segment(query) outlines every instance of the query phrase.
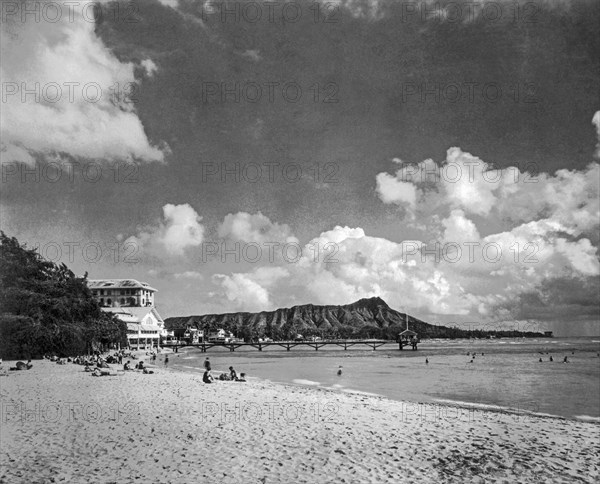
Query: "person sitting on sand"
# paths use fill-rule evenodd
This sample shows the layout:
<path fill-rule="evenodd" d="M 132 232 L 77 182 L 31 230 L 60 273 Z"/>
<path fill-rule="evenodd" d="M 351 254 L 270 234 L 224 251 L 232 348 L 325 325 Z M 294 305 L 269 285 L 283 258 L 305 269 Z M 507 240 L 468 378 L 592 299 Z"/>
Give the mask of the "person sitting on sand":
<path fill-rule="evenodd" d="M 236 381 L 237 379 L 237 374 L 236 372 L 232 366 L 229 367 L 230 373 L 230 378 L 232 381 Z"/>
<path fill-rule="evenodd" d="M 18 361 L 15 366 L 15 367 L 10 368 L 11 371 L 30 370 L 33 365 L 31 364 L 31 360 L 28 360 L 27 363 L 21 362 L 23 361 Z"/>
<path fill-rule="evenodd" d="M 129 359 L 124 365 L 123 369 L 125 370 L 123 371 L 127 371 L 132 370 L 131 365 Z"/>
<path fill-rule="evenodd" d="M 237 381 L 242 382 L 246 382 L 245 375 L 245 373 L 240 373 L 240 376 L 238 380 L 237 378 Z"/>
<path fill-rule="evenodd" d="M 342 366 L 340 365 L 337 371 L 337 375 L 340 376 L 342 375 Z"/>
<path fill-rule="evenodd" d="M 89 365 L 85 365 L 84 371 L 87 372 L 91 372 L 92 370 Z"/>
<path fill-rule="evenodd" d="M 214 379 L 211 374 L 211 371 L 208 369 L 204 371 L 203 378 L 203 382 L 206 383 L 212 383 Z"/>
<path fill-rule="evenodd" d="M 143 368 L 143 373 L 146 374 L 154 374 L 154 371 L 150 370 L 147 368 Z"/>

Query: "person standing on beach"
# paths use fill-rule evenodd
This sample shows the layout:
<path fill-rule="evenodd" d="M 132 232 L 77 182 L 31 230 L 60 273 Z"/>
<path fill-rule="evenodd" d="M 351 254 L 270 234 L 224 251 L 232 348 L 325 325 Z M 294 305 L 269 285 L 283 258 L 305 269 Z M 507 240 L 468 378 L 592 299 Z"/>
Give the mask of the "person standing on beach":
<path fill-rule="evenodd" d="M 164 364 L 164 366 L 166 367 L 168 366 L 169 358 L 167 354 L 165 357 Z"/>

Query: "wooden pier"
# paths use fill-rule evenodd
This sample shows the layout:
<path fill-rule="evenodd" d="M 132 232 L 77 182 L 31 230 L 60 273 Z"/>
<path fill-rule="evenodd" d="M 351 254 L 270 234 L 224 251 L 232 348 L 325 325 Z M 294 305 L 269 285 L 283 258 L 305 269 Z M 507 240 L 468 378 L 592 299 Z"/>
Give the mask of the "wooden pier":
<path fill-rule="evenodd" d="M 336 346 L 341 347 L 345 350 L 356 345 L 365 345 L 375 350 L 383 345 L 398 344 L 400 351 L 405 346 L 410 345 L 413 350 L 417 350 L 417 341 L 408 342 L 402 340 L 398 341 L 388 340 L 327 340 L 323 341 L 285 341 L 263 342 L 253 342 L 249 343 L 243 342 L 222 342 L 190 343 L 184 343 L 164 344 L 165 347 L 173 348 L 176 353 L 180 347 L 195 347 L 200 348 L 202 352 L 207 352 L 208 349 L 218 347 L 228 348 L 232 352 L 241 347 L 250 347 L 262 352 L 264 347 L 277 346 L 284 348 L 288 351 L 297 346 L 307 346 L 313 348 L 317 351 L 321 348 L 327 346 Z"/>

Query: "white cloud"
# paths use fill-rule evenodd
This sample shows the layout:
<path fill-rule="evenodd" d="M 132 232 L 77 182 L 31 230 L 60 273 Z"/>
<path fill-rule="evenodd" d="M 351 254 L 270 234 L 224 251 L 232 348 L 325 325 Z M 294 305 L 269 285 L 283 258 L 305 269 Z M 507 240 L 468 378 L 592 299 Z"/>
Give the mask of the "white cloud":
<path fill-rule="evenodd" d="M 149 142 L 132 103 L 126 102 L 124 93 L 130 92 L 130 83 L 135 82 L 133 64 L 120 62 L 95 34 L 92 14 L 87 3 L 77 2 L 55 3 L 59 8 L 46 8 L 45 4 L 53 2 L 29 2 L 29 8 L 46 12 L 38 23 L 31 14 L 22 21 L 21 11 L 2 22 L 0 38 L 2 62 L 0 69 L 0 81 L 2 85 L 1 136 L 0 155 L 3 163 L 17 161 L 34 164 L 34 155 L 64 153 L 72 156 L 99 159 L 139 159 L 149 161 L 163 161 L 163 152 Z M 54 16 L 58 11 L 63 15 L 55 23 L 45 20 Z"/>
<path fill-rule="evenodd" d="M 251 214 L 244 212 L 239 212 L 235 214 L 228 214 L 218 229 L 218 236 L 224 238 L 228 238 L 235 241 L 248 242 L 255 242 L 261 244 L 266 242 L 287 243 L 297 243 L 298 239 L 293 235 L 288 225 L 275 223 L 261 213 Z"/>
<path fill-rule="evenodd" d="M 203 280 L 204 278 L 203 274 L 200 273 L 195 271 L 184 271 L 186 272 L 179 273 L 175 273 L 174 276 L 175 279 L 188 279 Z"/>
<path fill-rule="evenodd" d="M 255 62 L 262 60 L 262 58 L 260 54 L 260 51 L 256 49 L 248 49 L 250 50 L 245 50 L 241 55 L 246 58 Z"/>
<path fill-rule="evenodd" d="M 176 8 L 177 8 L 179 4 L 179 0 L 159 0 L 160 3 L 164 5 L 175 9 Z"/>
<path fill-rule="evenodd" d="M 204 238 L 204 226 L 200 223 L 202 219 L 192 207 L 188 204 L 175 205 L 171 204 L 166 204 L 163 208 L 163 216 L 164 220 L 155 226 L 147 227 L 135 236 L 129 238 L 128 240 L 132 241 L 142 247 L 150 254 L 158 256 L 165 254 L 176 256 L 182 256 L 186 248 L 199 246 L 202 242 Z"/>
<path fill-rule="evenodd" d="M 595 125 L 597 134 L 598 142 L 596 146 L 596 157 L 600 157 L 600 111 L 596 111 L 591 122 Z"/>
<path fill-rule="evenodd" d="M 381 199 L 385 203 L 406 204 L 413 209 L 416 207 L 417 199 L 417 187 L 411 183 L 404 182 L 386 173 L 381 173 L 376 176 L 377 187 L 376 189 Z"/>
<path fill-rule="evenodd" d="M 223 290 L 228 301 L 232 302 L 236 310 L 251 311 L 259 311 L 272 309 L 272 304 L 267 290 L 258 283 L 252 279 L 250 275 L 235 273 L 230 276 L 219 274 L 213 275 L 213 282 L 219 285 Z"/>
<path fill-rule="evenodd" d="M 363 297 L 379 296 L 400 310 L 432 318 L 438 315 L 491 319 L 511 316 L 508 308 L 524 294 L 538 293 L 548 281 L 563 278 L 583 281 L 600 274 L 597 245 L 600 216 L 598 185 L 600 166 L 595 163 L 582 170 L 560 170 L 553 174 L 526 174 L 514 167 L 503 170 L 493 170 L 481 160 L 453 147 L 441 167 L 428 159 L 416 165 L 401 164 L 395 175 L 379 174 L 376 179 L 379 196 L 383 201 L 407 208 L 423 235 L 401 242 L 370 236 L 360 227 L 336 226 L 309 241 L 303 248 L 301 258 L 298 262 L 275 261 L 284 271 L 262 268 L 246 273 L 220 277 L 219 284 L 225 288 L 229 300 L 246 309 L 257 300 L 272 304 L 275 293 L 279 303 L 347 304 Z M 284 240 L 292 235 L 288 226 L 274 224 L 261 214 L 240 213 L 227 216 L 220 229 L 220 235 L 246 241 Z M 242 293 L 244 288 L 257 297 L 250 302 Z"/>
<path fill-rule="evenodd" d="M 158 70 L 158 67 L 150 58 L 141 61 L 142 68 L 143 66 L 148 77 L 153 77 L 154 73 Z"/>

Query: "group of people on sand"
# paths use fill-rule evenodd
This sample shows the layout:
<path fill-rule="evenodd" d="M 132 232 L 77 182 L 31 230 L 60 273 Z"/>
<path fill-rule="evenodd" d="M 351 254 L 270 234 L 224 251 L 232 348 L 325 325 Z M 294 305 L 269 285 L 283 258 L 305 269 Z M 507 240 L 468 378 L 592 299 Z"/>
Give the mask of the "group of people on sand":
<path fill-rule="evenodd" d="M 155 372 L 144 366 L 143 360 L 136 363 L 133 369 L 131 359 L 137 359 L 135 354 L 125 350 L 120 350 L 108 355 L 103 356 L 97 351 L 92 355 L 71 357 L 61 358 L 54 355 L 50 356 L 44 354 L 44 358 L 61 365 L 71 363 L 84 366 L 84 371 L 92 374 L 92 376 L 115 376 L 119 374 L 117 370 L 111 368 L 108 364 L 115 364 L 122 365 L 123 363 L 123 371 L 130 371 L 140 370 L 145 374 L 152 374 Z M 124 365 L 123 361 L 126 357 L 130 358 Z M 20 369 L 28 369 L 26 368 L 17 368 Z M 154 352 L 154 360 L 156 355 Z"/>
<path fill-rule="evenodd" d="M 240 373 L 239 378 L 234 368 L 231 365 L 229 368 L 229 374 L 225 372 L 221 372 L 218 379 L 222 381 L 231 381 L 246 382 L 245 373 Z M 207 357 L 204 362 L 204 367 L 203 382 L 207 384 L 214 383 L 215 379 L 212 375 L 212 371 L 210 359 Z"/>
<path fill-rule="evenodd" d="M 126 371 L 131 371 L 140 370 L 145 374 L 154 374 L 154 371 L 145 366 L 143 361 L 139 361 L 135 366 L 133 369 L 131 366 L 131 362 L 129 359 L 123 366 L 123 370 Z"/>

